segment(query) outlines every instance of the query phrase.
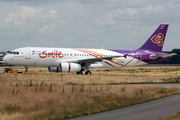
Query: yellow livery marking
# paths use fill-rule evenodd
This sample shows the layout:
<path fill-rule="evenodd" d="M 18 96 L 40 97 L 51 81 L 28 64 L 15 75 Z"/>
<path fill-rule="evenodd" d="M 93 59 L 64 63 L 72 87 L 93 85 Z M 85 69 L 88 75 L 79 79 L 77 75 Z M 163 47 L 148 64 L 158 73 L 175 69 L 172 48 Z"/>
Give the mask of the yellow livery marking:
<path fill-rule="evenodd" d="M 137 52 L 137 53 L 130 57 L 129 59 L 133 58 L 134 56 L 140 53 L 141 52 Z"/>
<path fill-rule="evenodd" d="M 113 60 L 119 61 L 123 61 L 125 60 L 115 59 L 113 57 Z"/>

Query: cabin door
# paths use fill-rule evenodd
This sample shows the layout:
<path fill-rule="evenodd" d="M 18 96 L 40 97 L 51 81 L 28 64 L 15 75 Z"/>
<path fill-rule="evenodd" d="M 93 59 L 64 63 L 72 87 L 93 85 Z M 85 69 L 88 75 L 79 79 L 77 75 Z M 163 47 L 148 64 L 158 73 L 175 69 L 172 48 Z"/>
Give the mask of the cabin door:
<path fill-rule="evenodd" d="M 31 58 L 30 49 L 25 49 L 25 59 L 30 59 Z"/>

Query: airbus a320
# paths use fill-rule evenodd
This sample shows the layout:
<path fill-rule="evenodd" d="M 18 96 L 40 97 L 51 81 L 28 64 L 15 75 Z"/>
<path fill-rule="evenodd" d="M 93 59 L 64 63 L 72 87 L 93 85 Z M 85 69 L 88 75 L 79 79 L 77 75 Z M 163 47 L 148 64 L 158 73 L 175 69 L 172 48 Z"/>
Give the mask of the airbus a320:
<path fill-rule="evenodd" d="M 68 48 L 59 48 L 37 47 L 25 47 L 16 49 L 11 52 L 11 54 L 6 55 L 3 59 L 4 62 L 10 64 L 14 65 L 25 66 L 27 69 L 27 66 L 33 66 L 48 67 L 49 72 L 75 72 L 78 74 L 83 74 L 82 70 L 83 71 L 86 71 L 85 74 L 88 75 L 92 74 L 90 70 L 88 69 L 93 68 L 119 68 L 136 66 L 143 65 L 153 62 L 159 61 L 165 59 L 177 54 L 173 53 L 169 54 L 163 53 L 161 52 L 163 47 L 168 27 L 168 24 L 161 24 L 149 38 L 139 49 L 133 50 L 126 50 L 104 49 L 90 49 Z"/>

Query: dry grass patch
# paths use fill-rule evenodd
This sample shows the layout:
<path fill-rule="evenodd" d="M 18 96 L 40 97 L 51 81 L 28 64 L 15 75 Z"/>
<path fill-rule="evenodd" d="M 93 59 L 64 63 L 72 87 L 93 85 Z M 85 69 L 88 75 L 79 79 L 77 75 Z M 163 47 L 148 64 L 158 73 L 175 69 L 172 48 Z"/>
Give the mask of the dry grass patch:
<path fill-rule="evenodd" d="M 179 83 L 180 81 L 180 67 L 178 66 L 160 66 L 162 67 L 156 66 L 145 66 L 141 67 L 137 67 L 118 69 L 95 69 L 91 70 L 93 74 L 94 75 L 89 76 L 83 75 L 76 75 L 76 73 L 63 73 L 63 81 L 61 81 L 62 77 L 62 73 L 49 73 L 47 69 L 48 68 L 40 67 L 30 67 L 29 70 L 34 72 L 38 72 L 38 75 L 15 75 L 17 76 L 3 75 L 5 76 L 0 75 L 1 78 L 3 79 L 14 81 L 27 81 L 32 80 L 41 83 L 43 80 L 47 83 L 55 82 L 59 84 L 73 83 L 74 82 L 77 84 L 97 84 L 101 85 L 106 84 L 111 84 L 130 83 L 171 83 L 171 82 L 175 83 Z M 13 69 L 25 70 L 24 69 L 24 67 L 13 67 Z M 154 72 L 137 72 L 138 70 L 151 71 L 156 71 Z"/>
<path fill-rule="evenodd" d="M 0 79 L 0 114 L 1 118 L 6 119 L 49 119 L 65 119 L 69 118 L 97 113 L 105 111 L 124 107 L 148 101 L 167 96 L 174 94 L 180 93 L 180 88 L 168 87 L 141 86 L 119 85 L 93 85 L 75 84 L 71 83 L 71 85 L 66 85 L 54 83 L 50 83 L 35 81 L 28 81 L 22 82 L 20 81 L 15 84 L 11 80 L 7 81 Z"/>
<path fill-rule="evenodd" d="M 159 119 L 157 120 L 180 120 L 180 112 L 176 113 L 178 114 L 173 114 L 169 116 Z"/>
<path fill-rule="evenodd" d="M 180 93 L 180 88 L 170 87 L 145 86 L 121 85 L 111 85 L 109 84 L 130 83 L 159 83 L 164 82 L 168 83 L 171 82 L 180 83 L 179 79 L 180 67 L 133 67 L 135 68 L 115 69 L 98 69 L 92 70 L 93 75 L 88 76 L 86 75 L 77 75 L 74 73 L 67 74 L 69 73 L 49 73 L 46 68 L 30 68 L 31 71 L 38 72 L 38 75 L 4 75 L 0 74 L 0 116 L 2 120 L 15 119 L 64 119 L 91 114 L 124 107 L 144 102 L 175 94 Z M 139 73 L 137 72 L 139 69 L 148 71 L 155 70 L 155 72 L 151 72 Z M 16 69 L 23 70 L 23 67 L 13 67 Z M 62 74 L 63 76 L 63 82 L 62 79 Z"/>

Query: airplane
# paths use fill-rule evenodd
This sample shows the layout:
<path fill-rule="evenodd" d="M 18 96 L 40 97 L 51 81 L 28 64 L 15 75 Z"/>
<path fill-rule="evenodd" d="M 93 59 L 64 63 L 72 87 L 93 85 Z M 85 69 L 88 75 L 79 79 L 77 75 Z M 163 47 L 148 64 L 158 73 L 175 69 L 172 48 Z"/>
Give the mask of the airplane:
<path fill-rule="evenodd" d="M 29 66 L 33 66 L 48 67 L 49 72 L 76 72 L 76 74 L 83 74 L 83 72 L 81 72 L 86 70 L 85 75 L 90 75 L 92 74 L 90 70 L 88 69 L 93 68 L 120 68 L 136 66 L 144 65 L 149 63 L 158 61 L 169 58 L 174 55 L 176 55 L 176 53 L 166 54 L 168 53 L 163 53 L 161 52 L 163 47 L 168 27 L 168 24 L 160 24 L 158 28 L 155 31 L 149 38 L 139 49 L 133 50 L 126 50 L 104 49 L 94 49 L 72 48 L 59 48 L 37 47 L 27 47 L 19 48 L 14 50 L 9 54 L 3 57 L 3 61 L 6 63 L 14 65 L 25 66 L 27 72 L 28 65 Z"/>

